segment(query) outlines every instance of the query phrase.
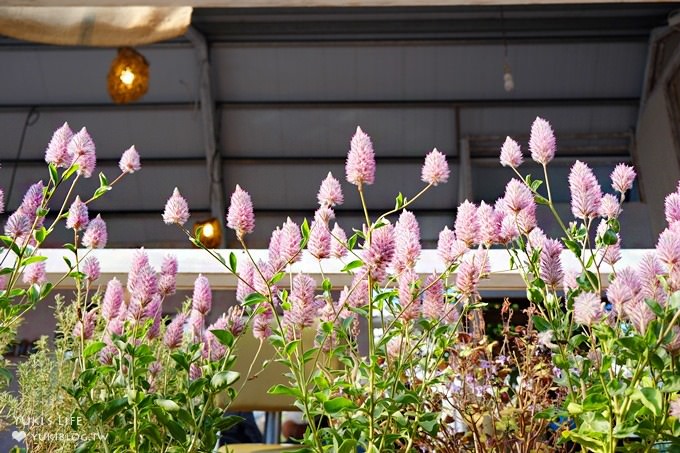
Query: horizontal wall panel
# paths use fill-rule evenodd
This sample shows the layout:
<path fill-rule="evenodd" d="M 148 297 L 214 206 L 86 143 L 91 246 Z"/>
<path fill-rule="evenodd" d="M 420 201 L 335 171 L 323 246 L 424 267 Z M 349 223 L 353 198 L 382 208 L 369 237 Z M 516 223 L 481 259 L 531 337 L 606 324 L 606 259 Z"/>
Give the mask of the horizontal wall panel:
<path fill-rule="evenodd" d="M 376 155 L 405 156 L 423 156 L 435 147 L 448 155 L 455 155 L 457 151 L 455 132 L 455 112 L 453 108 L 332 108 L 321 106 L 310 108 L 224 107 L 221 112 L 221 142 L 223 155 L 230 157 L 248 157 L 285 156 L 308 157 L 330 156 L 345 157 L 349 148 L 350 140 L 358 125 L 372 137 Z"/>
<path fill-rule="evenodd" d="M 44 46 L 26 51 L 20 49 L 2 52 L 2 63 L 3 71 L 0 71 L 0 86 L 4 87 L 0 100 L 4 104 L 37 104 L 92 103 L 112 103 L 107 91 L 107 76 L 111 63 L 116 55 L 116 48 L 77 48 Z M 142 100 L 146 102 L 168 102 L 193 101 L 197 99 L 198 66 L 193 48 L 173 47 L 142 47 L 137 49 L 148 60 L 150 77 L 149 90 Z"/>
<path fill-rule="evenodd" d="M 229 101 L 344 100 L 455 99 L 478 99 L 618 97 L 638 97 L 642 83 L 647 47 L 645 42 L 605 42 L 513 44 L 508 48 L 508 60 L 515 79 L 515 91 L 507 94 L 503 88 L 504 49 L 500 43 L 471 45 L 459 44 L 411 44 L 400 42 L 387 44 L 372 44 L 362 43 L 329 45 L 301 44 L 215 45 L 212 50 L 213 65 L 220 76 L 217 88 L 218 100 Z"/>
<path fill-rule="evenodd" d="M 199 110 L 183 108 L 132 109 L 128 108 L 99 110 L 50 110 L 42 111 L 38 109 L 37 122 L 28 127 L 20 159 L 43 159 L 45 150 L 54 131 L 66 122 L 76 132 L 85 126 L 95 143 L 98 159 L 117 159 L 125 149 L 134 144 L 142 158 L 183 157 L 204 157 L 201 119 Z M 8 159 L 15 159 L 23 126 L 28 112 L 0 112 L 0 163 Z"/>
<path fill-rule="evenodd" d="M 224 176 L 228 195 L 232 192 L 237 183 L 250 193 L 256 209 L 300 209 L 314 211 L 317 206 L 316 196 L 321 182 L 330 171 L 342 184 L 345 200 L 342 207 L 348 209 L 360 209 L 361 205 L 356 187 L 346 182 L 344 165 L 336 164 L 323 165 L 313 164 L 278 165 L 274 164 L 225 164 Z M 400 191 L 407 197 L 414 196 L 426 185 L 420 180 L 421 166 L 417 164 L 378 163 L 374 185 L 365 186 L 364 190 L 367 204 L 374 209 L 392 209 L 395 198 Z M 456 167 L 450 164 L 451 176 L 449 183 L 436 186 L 416 202 L 419 209 L 445 209 L 453 207 L 457 200 Z"/>

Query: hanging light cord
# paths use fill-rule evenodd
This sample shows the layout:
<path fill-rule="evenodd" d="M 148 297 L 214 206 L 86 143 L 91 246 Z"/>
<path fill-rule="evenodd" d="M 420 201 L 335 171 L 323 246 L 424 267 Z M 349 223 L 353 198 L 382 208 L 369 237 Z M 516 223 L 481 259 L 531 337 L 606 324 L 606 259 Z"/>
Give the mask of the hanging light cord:
<path fill-rule="evenodd" d="M 505 24 L 504 9 L 501 5 L 500 10 L 501 22 L 503 46 L 504 46 L 504 57 L 505 63 L 507 66 L 508 54 L 508 49 L 506 33 Z"/>
<path fill-rule="evenodd" d="M 21 133 L 17 151 L 14 161 L 14 163 L 11 174 L 9 186 L 8 186 L 5 204 L 8 208 L 10 204 L 11 196 L 13 191 L 15 179 L 19 164 L 19 160 L 21 156 L 28 127 L 35 125 L 39 119 L 40 115 L 36 106 L 32 106 L 28 112 L 25 119 Z"/>

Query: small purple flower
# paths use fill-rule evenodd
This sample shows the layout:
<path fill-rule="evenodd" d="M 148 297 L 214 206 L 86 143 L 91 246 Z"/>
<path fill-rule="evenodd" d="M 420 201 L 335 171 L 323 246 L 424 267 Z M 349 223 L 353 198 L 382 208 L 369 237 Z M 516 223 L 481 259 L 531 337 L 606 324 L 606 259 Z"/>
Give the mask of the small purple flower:
<path fill-rule="evenodd" d="M 577 280 L 580 274 L 580 271 L 573 268 L 567 268 L 564 272 L 563 283 L 564 289 L 563 287 L 565 293 L 575 290 L 579 287 Z"/>
<path fill-rule="evenodd" d="M 202 377 L 203 373 L 201 369 L 196 363 L 192 363 L 190 366 L 189 373 L 189 380 L 194 381 Z"/>
<path fill-rule="evenodd" d="M 46 265 L 44 261 L 32 263 L 25 267 L 23 272 L 22 279 L 23 282 L 28 285 L 38 284 L 42 284 L 47 281 L 46 272 Z"/>
<path fill-rule="evenodd" d="M 209 281 L 206 276 L 200 275 L 195 279 L 192 301 L 192 309 L 197 311 L 204 315 L 206 315 L 211 310 L 212 304 L 212 293 Z"/>
<path fill-rule="evenodd" d="M 346 256 L 348 252 L 346 248 L 347 237 L 345 232 L 336 222 L 331 232 L 332 237 L 331 242 L 331 254 L 333 257 L 340 258 Z"/>
<path fill-rule="evenodd" d="M 341 205 L 344 201 L 344 197 L 342 191 L 341 186 L 338 180 L 334 178 L 331 172 L 329 172 L 326 178 L 322 182 L 317 197 L 318 202 L 322 206 L 332 207 L 337 205 Z"/>
<path fill-rule="evenodd" d="M 240 277 L 237 283 L 236 293 L 236 297 L 237 301 L 243 303 L 248 295 L 254 292 L 253 286 L 254 284 L 254 275 L 255 269 L 250 261 L 246 261 L 243 265 L 239 266 L 240 270 L 239 275 Z"/>
<path fill-rule="evenodd" d="M 623 306 L 625 312 L 627 317 L 631 322 L 639 334 L 644 336 L 646 332 L 647 327 L 651 321 L 655 319 L 655 316 L 650 307 L 640 297 Z"/>
<path fill-rule="evenodd" d="M 66 168 L 70 166 L 71 159 L 68 153 L 68 144 L 71 140 L 73 136 L 73 133 L 66 121 L 62 126 L 55 131 L 51 139 L 45 152 L 45 160 L 48 164 L 52 164 L 59 168 Z"/>
<path fill-rule="evenodd" d="M 187 201 L 181 195 L 177 187 L 175 187 L 172 195 L 166 203 L 163 215 L 162 214 L 163 220 L 167 225 L 176 224 L 182 226 L 188 221 L 190 215 Z"/>
<path fill-rule="evenodd" d="M 599 296 L 591 292 L 584 292 L 576 297 L 574 301 L 574 321 L 580 324 L 590 326 L 600 321 L 604 315 L 604 309 L 603 304 Z"/>
<path fill-rule="evenodd" d="M 77 339 L 81 338 L 81 335 L 84 340 L 89 340 L 94 335 L 96 315 L 94 310 L 91 311 L 87 312 L 83 315 L 83 319 L 78 321 L 75 326 L 73 330 L 73 336 Z"/>
<path fill-rule="evenodd" d="M 479 224 L 477 214 L 477 207 L 472 203 L 466 200 L 458 208 L 454 225 L 455 229 L 456 238 L 463 241 L 469 246 L 470 246 L 478 242 L 479 236 Z"/>
<path fill-rule="evenodd" d="M 614 219 L 618 217 L 621 211 L 619 202 L 616 197 L 610 194 L 605 194 L 601 199 L 599 211 L 599 215 L 607 219 Z"/>
<path fill-rule="evenodd" d="M 402 272 L 405 268 L 414 266 L 421 252 L 420 235 L 420 229 L 415 215 L 411 211 L 403 210 L 394 228 L 395 246 L 395 253 L 392 265 L 397 272 Z"/>
<path fill-rule="evenodd" d="M 555 289 L 562 283 L 563 275 L 562 265 L 560 256 L 563 249 L 562 245 L 558 240 L 552 239 L 546 239 L 542 245 L 540 256 L 540 276 L 546 285 Z"/>
<path fill-rule="evenodd" d="M 497 242 L 500 234 L 502 215 L 499 215 L 494 209 L 494 207 L 482 201 L 477 210 L 477 217 L 479 225 L 479 242 L 488 246 L 489 246 Z"/>
<path fill-rule="evenodd" d="M 356 132 L 352 138 L 346 162 L 346 177 L 348 182 L 358 186 L 374 184 L 375 172 L 376 167 L 373 146 L 370 137 L 362 131 L 358 126 Z"/>
<path fill-rule="evenodd" d="M 630 166 L 622 163 L 617 165 L 611 174 L 612 186 L 619 193 L 623 194 L 631 188 L 636 175 L 635 170 Z"/>
<path fill-rule="evenodd" d="M 501 149 L 500 158 L 500 162 L 502 166 L 507 167 L 516 168 L 520 166 L 523 162 L 523 157 L 520 146 L 518 143 L 509 137 L 507 137 Z"/>
<path fill-rule="evenodd" d="M 439 234 L 437 249 L 437 253 L 447 266 L 447 267 L 451 265 L 466 252 L 468 248 L 465 242 L 457 239 L 455 233 L 446 226 Z"/>
<path fill-rule="evenodd" d="M 310 228 L 310 235 L 307 247 L 312 256 L 318 259 L 326 258 L 330 256 L 331 242 L 331 236 L 327 224 L 321 222 L 313 221 Z"/>
<path fill-rule="evenodd" d="M 268 261 L 277 269 L 282 267 L 286 262 L 288 260 L 283 258 L 281 251 L 281 245 L 283 232 L 278 226 L 272 231 L 268 247 Z"/>
<path fill-rule="evenodd" d="M 280 245 L 280 258 L 284 264 L 288 262 L 292 263 L 301 260 L 300 247 L 302 239 L 299 226 L 288 217 L 281 230 Z"/>
<path fill-rule="evenodd" d="M 253 327 L 252 331 L 255 338 L 263 341 L 268 339 L 271 335 L 271 321 L 273 318 L 273 314 L 271 308 L 267 307 L 264 311 L 259 313 L 254 316 L 253 321 Z"/>
<path fill-rule="evenodd" d="M 335 213 L 332 208 L 328 207 L 329 206 L 322 205 L 315 211 L 314 218 L 315 221 L 323 223 L 327 225 L 329 222 L 335 218 Z"/>
<path fill-rule="evenodd" d="M 457 271 L 456 282 L 456 286 L 463 296 L 469 298 L 474 298 L 478 295 L 477 291 L 477 287 L 483 274 L 488 273 L 488 268 L 489 264 L 488 257 L 485 252 L 478 251 L 478 252 L 467 255 L 460 265 Z"/>
<path fill-rule="evenodd" d="M 402 311 L 400 315 L 400 318 L 407 322 L 416 319 L 420 316 L 421 302 L 419 298 L 417 298 L 417 290 L 415 286 L 418 280 L 418 276 L 413 269 L 406 269 L 398 276 L 398 293 L 399 301 Z"/>
<path fill-rule="evenodd" d="M 240 307 L 233 306 L 228 309 L 226 316 L 227 322 L 226 328 L 235 338 L 240 336 L 244 332 L 246 328 L 245 320 L 243 318 L 244 312 L 244 308 Z"/>
<path fill-rule="evenodd" d="M 93 173 L 96 163 L 95 145 L 85 127 L 83 127 L 79 132 L 74 135 L 68 144 L 67 149 L 71 161 L 71 165 L 76 164 L 79 166 L 77 173 L 85 178 L 89 178 Z"/>
<path fill-rule="evenodd" d="M 166 329 L 163 339 L 163 342 L 168 349 L 176 349 L 181 346 L 184 334 L 184 326 L 187 320 L 187 315 L 184 313 L 179 313 L 170 323 Z"/>
<path fill-rule="evenodd" d="M 107 365 L 112 365 L 114 357 L 116 357 L 118 353 L 116 346 L 108 345 L 101 350 L 98 355 L 100 363 Z"/>
<path fill-rule="evenodd" d="M 598 216 L 600 207 L 600 202 L 602 198 L 602 194 L 600 186 L 595 176 L 590 168 L 584 163 L 577 160 L 571 169 L 569 177 L 569 184 L 571 195 L 571 207 L 572 213 L 576 218 L 584 220 L 590 218 L 594 218 Z"/>
<path fill-rule="evenodd" d="M 665 217 L 669 225 L 674 223 L 680 221 L 680 193 L 675 192 L 668 195 L 665 199 Z"/>
<path fill-rule="evenodd" d="M 533 196 L 529 188 L 522 182 L 513 178 L 508 183 L 506 186 L 504 195 L 502 205 L 506 212 L 506 214 L 517 214 L 523 210 L 535 204 Z"/>
<path fill-rule="evenodd" d="M 680 262 L 680 234 L 670 229 L 665 229 L 659 236 L 656 247 L 657 257 L 670 268 L 676 268 Z"/>
<path fill-rule="evenodd" d="M 122 173 L 129 173 L 131 174 L 141 169 L 140 157 L 135 147 L 133 145 L 123 153 L 119 162 L 119 167 Z"/>
<path fill-rule="evenodd" d="M 41 180 L 30 186 L 23 198 L 22 202 L 17 211 L 25 215 L 31 224 L 36 220 L 37 214 L 37 210 L 41 207 L 44 200 L 44 186 Z M 37 226 L 42 226 L 42 217 L 36 222 Z"/>
<path fill-rule="evenodd" d="M 82 271 L 86 277 L 89 282 L 95 282 L 99 277 L 101 272 L 100 268 L 100 264 L 97 258 L 93 256 L 89 256 L 82 263 Z"/>
<path fill-rule="evenodd" d="M 547 165 L 554 157 L 556 149 L 556 141 L 553 130 L 549 122 L 544 119 L 537 117 L 532 125 L 531 130 L 529 145 L 531 153 L 532 159 L 536 162 L 543 165 Z"/>
<path fill-rule="evenodd" d="M 90 221 L 86 230 L 83 236 L 82 242 L 85 247 L 92 248 L 105 248 L 108 238 L 107 227 L 100 214 L 98 214 L 94 219 Z"/>
<path fill-rule="evenodd" d="M 368 248 L 363 255 L 363 259 L 367 270 L 371 278 L 376 282 L 380 282 L 385 278 L 387 266 L 391 263 L 395 252 L 395 248 L 394 227 L 390 224 L 386 224 L 376 229 L 371 234 L 370 241 Z"/>
<path fill-rule="evenodd" d="M 203 333 L 205 325 L 205 316 L 200 312 L 196 310 L 192 309 L 188 320 L 189 326 L 189 330 L 191 334 L 191 338 L 193 342 L 197 342 L 201 340 Z"/>
<path fill-rule="evenodd" d="M 226 353 L 226 347 L 219 342 L 215 336 L 210 332 L 213 330 L 226 330 L 228 324 L 228 320 L 225 316 L 221 316 L 216 322 L 209 326 L 206 330 L 203 347 L 204 347 L 204 355 L 211 361 L 217 361 L 222 359 Z"/>
<path fill-rule="evenodd" d="M 121 282 L 115 277 L 108 282 L 106 290 L 103 297 L 101 314 L 108 322 L 119 316 L 120 311 L 123 303 L 124 291 Z"/>
<path fill-rule="evenodd" d="M 238 238 L 243 239 L 244 235 L 253 232 L 255 227 L 255 218 L 251 198 L 252 197 L 237 184 L 235 190 L 232 194 L 227 215 L 227 226 L 235 231 Z"/>
<path fill-rule="evenodd" d="M 31 225 L 28 218 L 23 214 L 19 212 L 16 212 L 9 217 L 5 226 L 5 234 L 19 243 L 24 239 L 25 239 L 30 232 L 31 228 Z"/>
<path fill-rule="evenodd" d="M 89 222 L 88 211 L 87 207 L 84 202 L 83 203 L 78 195 L 76 197 L 69 210 L 68 215 L 66 222 L 66 227 L 77 231 L 82 230 L 86 228 Z"/>
<path fill-rule="evenodd" d="M 434 148 L 426 157 L 421 173 L 421 180 L 430 185 L 436 186 L 441 183 L 446 183 L 450 173 L 449 167 L 445 155 Z"/>
<path fill-rule="evenodd" d="M 663 274 L 663 268 L 656 256 L 652 253 L 646 253 L 640 261 L 638 268 L 641 286 L 640 294 L 643 299 L 651 299 L 656 301 L 663 306 L 665 305 L 666 295 L 664 290 L 658 277 Z"/>

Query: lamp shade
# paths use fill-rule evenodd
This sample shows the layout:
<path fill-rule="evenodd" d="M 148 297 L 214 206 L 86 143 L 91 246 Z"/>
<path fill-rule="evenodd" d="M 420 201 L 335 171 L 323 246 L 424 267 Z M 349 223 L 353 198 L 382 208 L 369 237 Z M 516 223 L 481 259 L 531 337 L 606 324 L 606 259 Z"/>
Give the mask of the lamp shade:
<path fill-rule="evenodd" d="M 108 91 L 112 99 L 115 103 L 124 104 L 134 101 L 142 97 L 147 92 L 149 83 L 149 65 L 145 57 L 131 47 L 123 47 L 118 49 L 118 53 L 111 65 L 108 75 L 107 83 Z"/>

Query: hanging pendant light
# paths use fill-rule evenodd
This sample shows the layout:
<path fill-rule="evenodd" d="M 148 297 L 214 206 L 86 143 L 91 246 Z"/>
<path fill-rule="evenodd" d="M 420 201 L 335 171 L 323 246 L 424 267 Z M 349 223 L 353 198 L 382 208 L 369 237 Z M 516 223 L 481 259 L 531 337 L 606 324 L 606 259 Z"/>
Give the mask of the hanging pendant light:
<path fill-rule="evenodd" d="M 118 49 L 118 53 L 111 65 L 108 75 L 108 91 L 114 103 L 123 104 L 137 100 L 147 93 L 149 81 L 149 65 L 145 57 L 131 47 L 123 47 Z"/>

